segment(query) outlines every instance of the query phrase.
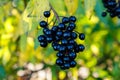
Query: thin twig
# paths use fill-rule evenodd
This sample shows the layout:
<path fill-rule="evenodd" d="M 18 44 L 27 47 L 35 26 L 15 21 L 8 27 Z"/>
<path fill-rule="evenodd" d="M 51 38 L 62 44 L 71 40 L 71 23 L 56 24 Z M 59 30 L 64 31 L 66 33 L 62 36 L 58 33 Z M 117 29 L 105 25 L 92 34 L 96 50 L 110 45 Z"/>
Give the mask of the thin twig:
<path fill-rule="evenodd" d="M 59 17 L 57 13 L 54 9 L 50 3 L 49 4 L 49 5 L 55 16 L 58 22 L 60 23 L 60 21 Z"/>
<path fill-rule="evenodd" d="M 78 31 L 74 30 L 76 33 L 80 34 Z"/>

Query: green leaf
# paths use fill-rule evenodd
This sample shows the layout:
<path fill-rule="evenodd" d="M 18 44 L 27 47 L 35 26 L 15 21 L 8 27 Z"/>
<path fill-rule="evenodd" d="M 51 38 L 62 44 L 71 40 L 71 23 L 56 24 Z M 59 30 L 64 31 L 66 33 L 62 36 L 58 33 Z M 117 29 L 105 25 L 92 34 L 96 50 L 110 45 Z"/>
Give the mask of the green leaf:
<path fill-rule="evenodd" d="M 23 34 L 22 36 L 21 34 L 20 41 L 20 46 L 19 44 L 20 48 L 20 49 L 23 53 L 26 49 L 27 41 L 27 34 Z"/>
<path fill-rule="evenodd" d="M 91 15 L 93 11 L 96 4 L 96 0 L 84 0 L 84 4 L 85 10 L 87 15 Z"/>
<path fill-rule="evenodd" d="M 5 65 L 10 61 L 11 55 L 10 50 L 9 50 L 8 46 L 4 48 L 4 50 L 2 59 L 2 63 Z"/>
<path fill-rule="evenodd" d="M 39 23 L 39 21 L 43 20 L 46 18 L 43 16 L 43 12 L 50 9 L 49 7 L 49 3 L 48 0 L 30 0 L 27 6 L 22 15 L 22 19 L 21 22 L 22 20 L 22 25 L 21 26 L 23 30 L 23 33 L 27 32 L 27 31 L 36 29 Z"/>
<path fill-rule="evenodd" d="M 11 0 L 0 0 L 0 6 L 2 6 Z"/>
<path fill-rule="evenodd" d="M 65 3 L 69 14 L 72 15 L 75 13 L 78 7 L 78 0 L 64 0 Z"/>
<path fill-rule="evenodd" d="M 61 16 L 62 14 L 62 16 L 65 15 L 66 15 L 65 5 L 63 0 L 49 0 L 52 6 L 58 14 L 59 15 Z"/>
<path fill-rule="evenodd" d="M 0 80 L 6 77 L 6 73 L 4 67 L 0 65 Z"/>

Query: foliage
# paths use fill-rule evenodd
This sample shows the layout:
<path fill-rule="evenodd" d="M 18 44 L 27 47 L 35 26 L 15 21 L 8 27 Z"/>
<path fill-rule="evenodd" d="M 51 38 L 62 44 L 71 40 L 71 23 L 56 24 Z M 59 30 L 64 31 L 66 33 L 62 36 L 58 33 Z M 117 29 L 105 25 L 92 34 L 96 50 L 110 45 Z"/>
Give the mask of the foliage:
<path fill-rule="evenodd" d="M 40 69 L 44 71 L 46 70 L 49 71 L 50 69 L 52 76 L 52 80 L 56 80 L 60 79 L 67 80 L 119 80 L 120 76 L 119 77 L 120 71 L 120 34 L 120 20 L 117 18 L 110 18 L 109 16 L 105 17 L 106 18 L 101 17 L 101 14 L 104 9 L 101 0 L 48 0 L 0 0 L 0 80 L 23 80 L 18 74 L 19 71 L 24 69 L 25 64 L 30 63 L 34 64 L 32 65 L 41 64 L 45 65 Z M 77 18 L 77 27 L 76 31 L 85 33 L 86 37 L 85 41 L 81 41 L 77 39 L 77 43 L 84 43 L 86 48 L 84 52 L 78 54 L 76 61 L 77 61 L 77 67 L 67 70 L 63 71 L 59 69 L 59 68 L 55 63 L 56 57 L 56 53 L 52 48 L 50 45 L 46 48 L 44 49 L 40 47 L 37 38 L 38 35 L 42 34 L 42 30 L 39 26 L 39 22 L 44 19 L 45 20 L 43 16 L 43 12 L 50 9 L 49 4 L 49 2 L 60 16 L 66 16 L 75 15 Z M 48 19 L 48 23 L 49 22 L 54 19 L 54 15 L 52 11 L 52 16 Z M 54 23 L 52 21 L 50 25 Z"/>

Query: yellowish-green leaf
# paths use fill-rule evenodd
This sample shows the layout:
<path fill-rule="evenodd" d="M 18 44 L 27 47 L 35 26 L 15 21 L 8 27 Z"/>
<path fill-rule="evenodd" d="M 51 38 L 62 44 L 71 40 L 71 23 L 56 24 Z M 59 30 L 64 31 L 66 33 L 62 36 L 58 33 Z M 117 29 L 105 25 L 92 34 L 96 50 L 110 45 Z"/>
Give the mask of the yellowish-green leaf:
<path fill-rule="evenodd" d="M 88 67 L 92 67 L 96 65 L 97 61 L 97 59 L 96 58 L 92 58 L 91 60 L 87 62 L 86 66 Z"/>
<path fill-rule="evenodd" d="M 20 49 L 22 52 L 25 51 L 27 43 L 27 35 L 23 34 L 22 36 L 21 34 L 20 43 L 19 47 L 20 45 Z"/>
<path fill-rule="evenodd" d="M 84 0 L 84 3 L 86 14 L 89 18 L 92 14 L 94 9 L 94 8 L 96 4 L 96 0 Z"/>
<path fill-rule="evenodd" d="M 49 9 L 49 4 L 48 0 L 30 0 L 25 10 L 22 15 L 22 25 L 21 26 L 24 32 L 28 32 L 27 31 L 32 29 L 30 28 L 35 29 L 36 29 L 37 25 L 40 23 L 38 22 L 44 19 L 43 13 L 45 10 L 49 10 L 50 8 Z M 33 28 L 34 26 L 35 28 Z"/>
<path fill-rule="evenodd" d="M 59 16 L 67 15 L 66 14 L 65 7 L 65 5 L 63 0 L 49 0 L 52 6 L 55 10 Z"/>
<path fill-rule="evenodd" d="M 11 56 L 11 54 L 8 48 L 8 47 L 7 45 L 4 49 L 3 57 L 2 62 L 4 65 L 10 60 Z"/>
<path fill-rule="evenodd" d="M 65 2 L 65 4 L 67 8 L 69 14 L 71 15 L 75 13 L 78 7 L 78 0 L 64 0 Z"/>

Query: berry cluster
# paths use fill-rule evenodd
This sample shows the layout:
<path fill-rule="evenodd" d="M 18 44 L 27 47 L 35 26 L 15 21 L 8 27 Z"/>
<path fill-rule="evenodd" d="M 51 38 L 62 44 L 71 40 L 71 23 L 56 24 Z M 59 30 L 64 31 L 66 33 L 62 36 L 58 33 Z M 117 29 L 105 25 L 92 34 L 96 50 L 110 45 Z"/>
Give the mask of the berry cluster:
<path fill-rule="evenodd" d="M 53 28 L 49 29 L 49 26 L 47 22 L 46 21 L 42 21 L 38 24 L 43 28 L 43 31 L 44 35 L 42 35 L 38 36 L 38 41 L 40 42 L 40 46 L 42 47 L 46 47 L 48 43 L 51 43 L 52 46 L 55 51 L 58 51 L 56 55 L 59 58 L 56 60 L 56 64 L 60 66 L 61 69 L 69 69 L 71 67 L 75 67 L 76 65 L 76 61 L 74 60 L 76 57 L 76 53 L 81 52 L 85 49 L 84 45 L 80 44 L 77 44 L 75 40 L 79 34 L 79 39 L 83 40 L 85 39 L 85 35 L 83 33 L 79 33 L 75 31 L 74 30 L 76 26 L 75 24 L 76 20 L 76 17 L 75 16 L 72 16 L 68 17 L 63 17 L 61 23 L 60 23 L 57 25 L 51 27 Z M 45 11 L 44 14 L 44 15 L 47 19 L 50 15 L 50 12 L 49 11 Z"/>
<path fill-rule="evenodd" d="M 117 3 L 116 0 L 102 0 L 104 6 L 107 10 L 103 12 L 102 11 L 102 15 L 104 18 L 107 14 L 107 11 L 109 13 L 110 17 L 113 17 L 111 18 L 118 16 L 116 17 L 120 18 L 120 2 Z"/>

